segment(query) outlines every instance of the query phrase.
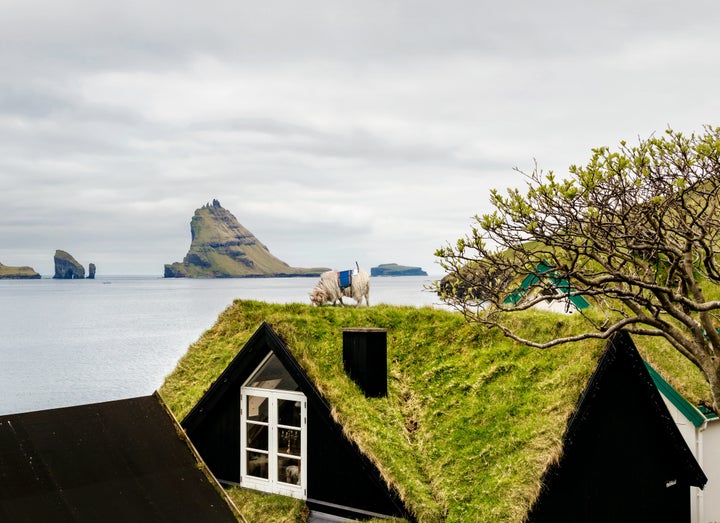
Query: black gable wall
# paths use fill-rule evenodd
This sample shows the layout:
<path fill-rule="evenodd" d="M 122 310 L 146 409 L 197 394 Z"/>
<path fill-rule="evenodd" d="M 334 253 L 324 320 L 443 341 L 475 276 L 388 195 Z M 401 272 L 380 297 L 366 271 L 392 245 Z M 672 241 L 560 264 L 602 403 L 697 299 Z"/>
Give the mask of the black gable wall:
<path fill-rule="evenodd" d="M 243 349 L 232 361 L 225 370 L 183 420 L 181 425 L 211 471 L 218 480 L 229 483 L 240 483 L 240 447 L 241 443 L 240 426 L 240 389 L 242 385 L 271 349 L 266 341 L 262 326 L 251 338 Z"/>
<path fill-rule="evenodd" d="M 238 393 L 229 395 L 206 412 L 204 419 L 212 421 L 200 423 L 191 427 L 183 425 L 190 439 L 213 474 L 220 481 L 234 483 L 240 483 L 240 444 L 240 391 L 238 385 Z"/>
<path fill-rule="evenodd" d="M 249 376 L 271 350 L 266 334 L 269 327 L 263 324 L 247 343 L 241 352 L 235 357 L 224 371 L 188 414 L 181 423 L 189 438 L 213 474 L 218 480 L 229 483 L 240 483 L 240 389 Z"/>
<path fill-rule="evenodd" d="M 341 427 L 331 418 L 328 406 L 322 401 L 311 401 L 308 394 L 308 504 L 311 509 L 347 516 L 387 515 L 412 519 L 395 493 L 390 490 L 382 479 L 378 470 L 343 433 Z M 355 508 L 359 511 L 344 510 L 339 507 Z"/>
<path fill-rule="evenodd" d="M 574 523 L 580 521 L 588 523 L 634 523 L 641 522 L 664 523 L 681 523 L 690 521 L 690 485 L 703 486 L 706 480 L 665 406 L 629 336 L 623 332 L 612 340 L 585 392 L 567 429 L 563 452 L 559 461 L 547 471 L 541 493 L 527 519 L 527 523 Z"/>
<path fill-rule="evenodd" d="M 240 403 L 241 387 L 269 352 L 273 352 L 283 364 L 307 398 L 308 406 L 307 441 L 307 502 L 311 509 L 344 516 L 359 517 L 382 515 L 412 518 L 398 497 L 383 481 L 377 468 L 343 433 L 341 427 L 333 420 L 329 406 L 282 342 L 269 325 L 263 324 L 252 337 L 182 422 L 182 426 L 205 462 L 218 480 L 230 483 L 240 483 Z"/>

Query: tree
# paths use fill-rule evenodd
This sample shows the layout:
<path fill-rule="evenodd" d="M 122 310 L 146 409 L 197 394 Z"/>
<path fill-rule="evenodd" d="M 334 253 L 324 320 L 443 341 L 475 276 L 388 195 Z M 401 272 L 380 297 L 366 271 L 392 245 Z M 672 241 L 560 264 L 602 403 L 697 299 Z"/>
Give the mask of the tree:
<path fill-rule="evenodd" d="M 607 338 L 620 329 L 636 334 L 662 337 L 700 369 L 710 385 L 715 411 L 720 407 L 720 246 L 720 128 L 706 127 L 702 133 L 687 136 L 671 130 L 631 146 L 622 141 L 616 152 L 604 147 L 595 149 L 587 166 L 570 166 L 568 177 L 560 178 L 535 168 L 529 173 L 518 171 L 526 178 L 527 192 L 513 189 L 502 195 L 496 190 L 491 192 L 492 213 L 475 216 L 471 234 L 435 251 L 447 275 L 439 289 L 443 299 L 470 319 L 501 329 L 505 335 L 533 347 L 545 348 L 586 338 Z M 529 308 L 541 302 L 559 300 L 581 295 L 592 303 L 592 313 L 580 312 L 587 321 L 585 330 L 572 336 L 541 340 L 523 339 L 512 328 L 507 314 Z"/>

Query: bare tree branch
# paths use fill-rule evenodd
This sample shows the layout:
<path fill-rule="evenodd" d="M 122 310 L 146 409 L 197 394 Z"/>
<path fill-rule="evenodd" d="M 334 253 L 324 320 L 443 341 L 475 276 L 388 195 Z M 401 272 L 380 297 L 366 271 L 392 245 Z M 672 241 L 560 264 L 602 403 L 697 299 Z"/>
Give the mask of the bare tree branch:
<path fill-rule="evenodd" d="M 701 370 L 712 388 L 715 406 L 720 406 L 720 217 L 720 128 L 706 127 L 703 134 L 687 136 L 669 129 L 660 137 L 653 136 L 632 146 L 622 141 L 616 152 L 604 147 L 595 149 L 587 166 L 571 166 L 565 179 L 535 167 L 532 172 L 521 172 L 527 190 L 511 189 L 505 194 L 491 191 L 492 213 L 476 216 L 471 234 L 435 252 L 447 274 L 438 289 L 445 301 L 469 319 L 500 329 L 506 336 L 533 347 L 546 348 L 587 338 L 604 339 L 620 329 L 647 336 L 662 336 Z M 588 329 L 573 336 L 544 340 L 523 339 L 506 321 L 509 314 L 545 304 L 581 298 L 591 301 L 595 314 L 583 314 Z"/>

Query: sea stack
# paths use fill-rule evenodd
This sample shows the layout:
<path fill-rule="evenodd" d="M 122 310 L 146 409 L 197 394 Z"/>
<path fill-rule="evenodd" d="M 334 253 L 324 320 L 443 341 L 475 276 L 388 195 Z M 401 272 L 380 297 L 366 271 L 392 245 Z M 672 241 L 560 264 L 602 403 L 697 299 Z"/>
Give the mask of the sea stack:
<path fill-rule="evenodd" d="M 88 279 L 95 279 L 96 267 L 94 263 L 90 263 L 88 269 Z"/>
<path fill-rule="evenodd" d="M 264 245 L 247 229 L 241 225 L 233 214 L 222 207 L 219 201 L 215 200 L 196 210 L 190 224 L 192 241 L 188 252 L 182 261 L 164 265 L 164 277 L 169 278 L 187 277 L 192 278 L 280 277 L 301 276 L 318 276 L 329 268 L 294 268 L 270 253 L 268 248 Z"/>
<path fill-rule="evenodd" d="M 53 277 L 55 279 L 85 279 L 85 268 L 80 264 L 68 253 L 62 250 L 56 250 L 54 257 L 55 273 Z"/>

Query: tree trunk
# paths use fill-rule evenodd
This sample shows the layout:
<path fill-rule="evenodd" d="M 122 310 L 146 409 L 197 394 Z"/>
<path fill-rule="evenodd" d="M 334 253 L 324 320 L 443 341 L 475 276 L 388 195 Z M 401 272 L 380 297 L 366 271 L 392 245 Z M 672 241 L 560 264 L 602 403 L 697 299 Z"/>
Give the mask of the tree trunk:
<path fill-rule="evenodd" d="M 719 406 L 720 408 L 720 366 L 718 360 L 712 356 L 703 366 L 703 372 L 710 386 L 713 405 L 712 404 L 713 409 L 716 413 L 720 413 Z"/>

